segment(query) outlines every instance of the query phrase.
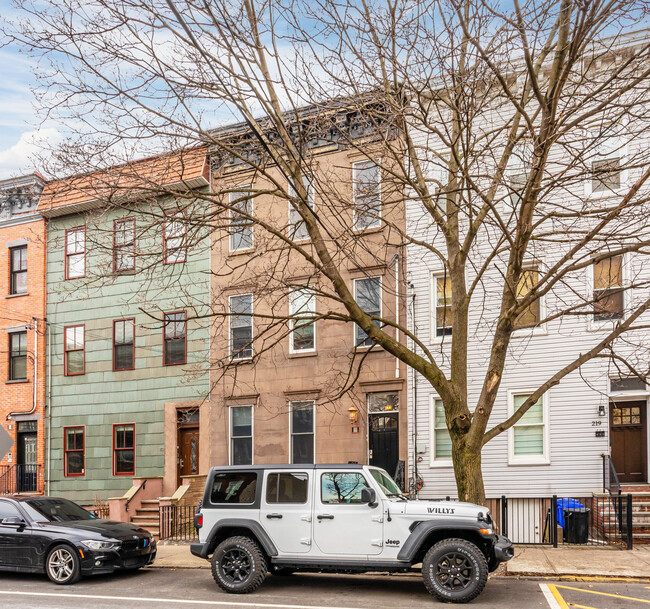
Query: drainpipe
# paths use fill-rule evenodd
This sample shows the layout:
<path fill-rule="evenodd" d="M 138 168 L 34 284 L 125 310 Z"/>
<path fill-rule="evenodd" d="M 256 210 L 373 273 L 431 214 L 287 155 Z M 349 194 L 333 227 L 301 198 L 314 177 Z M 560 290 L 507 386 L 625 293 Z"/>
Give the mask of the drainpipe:
<path fill-rule="evenodd" d="M 37 392 L 38 370 L 38 318 L 32 317 L 34 333 L 34 362 L 33 395 L 33 403 L 32 408 L 28 411 L 18 411 L 9 413 L 8 417 L 13 417 L 17 415 L 29 415 L 35 412 L 37 404 Z"/>
<path fill-rule="evenodd" d="M 399 310 L 399 298 L 400 294 L 399 287 L 399 265 L 400 259 L 399 254 L 396 253 L 392 261 L 395 265 L 395 311 L 396 329 L 395 327 L 396 335 L 395 340 L 399 343 L 399 325 L 400 321 Z M 395 378 L 399 378 L 400 372 L 400 361 L 396 356 L 395 361 Z"/>
<path fill-rule="evenodd" d="M 47 348 L 48 352 L 47 359 L 47 397 L 46 401 L 47 409 L 48 433 L 47 446 L 47 494 L 50 495 L 51 463 L 51 440 L 52 418 L 51 392 L 52 380 L 51 367 L 52 363 L 51 350 L 51 325 L 47 323 Z"/>

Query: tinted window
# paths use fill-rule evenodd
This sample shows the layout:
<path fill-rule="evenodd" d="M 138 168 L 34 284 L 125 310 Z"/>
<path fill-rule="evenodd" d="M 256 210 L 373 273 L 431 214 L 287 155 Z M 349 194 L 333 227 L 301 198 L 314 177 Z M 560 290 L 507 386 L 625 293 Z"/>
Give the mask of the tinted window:
<path fill-rule="evenodd" d="M 363 476 L 357 473 L 324 473 L 321 478 L 321 499 L 323 504 L 339 504 L 362 503 L 361 498 L 361 491 L 368 486 Z"/>
<path fill-rule="evenodd" d="M 266 499 L 267 503 L 295 503 L 302 504 L 307 502 L 308 486 L 308 475 L 305 473 L 275 473 L 269 475 L 267 480 L 266 495 Z"/>
<path fill-rule="evenodd" d="M 16 507 L 12 504 L 8 502 L 4 501 L 0 501 L 0 521 L 6 518 L 17 517 L 22 518 L 22 516 Z"/>
<path fill-rule="evenodd" d="M 62 522 L 94 519 L 92 515 L 82 507 L 70 501 L 63 499 L 35 499 L 25 502 L 28 506 L 37 512 L 38 516 L 35 516 L 36 519 L 44 519 L 51 522 Z"/>
<path fill-rule="evenodd" d="M 213 480 L 211 498 L 211 503 L 249 504 L 253 503 L 255 499 L 257 476 L 256 472 L 237 472 L 233 473 L 217 473 Z"/>

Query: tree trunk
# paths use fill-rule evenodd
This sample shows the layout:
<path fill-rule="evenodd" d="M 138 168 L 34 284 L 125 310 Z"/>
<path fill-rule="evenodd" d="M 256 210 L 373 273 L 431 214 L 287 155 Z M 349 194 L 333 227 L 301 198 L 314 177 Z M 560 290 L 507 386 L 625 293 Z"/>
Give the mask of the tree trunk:
<path fill-rule="evenodd" d="M 455 441 L 452 437 L 452 456 L 457 486 L 458 496 L 459 500 L 471 502 L 481 505 L 485 505 L 485 493 L 482 475 L 481 462 L 481 448 L 475 449 L 466 442 L 463 437 Z"/>

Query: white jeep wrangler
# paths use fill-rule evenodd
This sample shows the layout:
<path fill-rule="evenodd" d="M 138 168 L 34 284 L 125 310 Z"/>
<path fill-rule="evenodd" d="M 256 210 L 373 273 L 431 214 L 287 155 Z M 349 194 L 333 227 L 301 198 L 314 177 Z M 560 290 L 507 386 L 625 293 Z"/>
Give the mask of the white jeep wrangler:
<path fill-rule="evenodd" d="M 289 575 L 296 571 L 354 573 L 374 571 L 387 572 L 407 572 L 420 563 L 423 580 L 428 591 L 442 601 L 462 603 L 476 598 L 485 586 L 488 574 L 513 556 L 512 544 L 508 539 L 495 533 L 493 521 L 487 508 L 462 502 L 414 501 L 407 499 L 385 471 L 370 465 L 280 465 L 213 467 L 208 475 L 203 500 L 194 520 L 201 541 L 191 545 L 193 555 L 211 560 L 213 578 L 222 589 L 231 593 L 249 593 L 259 588 L 269 571 L 276 575 Z"/>

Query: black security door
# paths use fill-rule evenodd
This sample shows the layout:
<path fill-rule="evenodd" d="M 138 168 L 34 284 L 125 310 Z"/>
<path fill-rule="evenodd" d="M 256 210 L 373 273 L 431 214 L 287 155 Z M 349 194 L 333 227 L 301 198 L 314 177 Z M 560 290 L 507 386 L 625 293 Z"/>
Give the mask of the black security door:
<path fill-rule="evenodd" d="M 398 412 L 369 413 L 369 464 L 383 468 L 392 476 L 395 474 L 399 453 L 398 424 Z"/>
<path fill-rule="evenodd" d="M 37 421 L 18 422 L 18 454 L 16 478 L 18 492 L 37 492 Z"/>

